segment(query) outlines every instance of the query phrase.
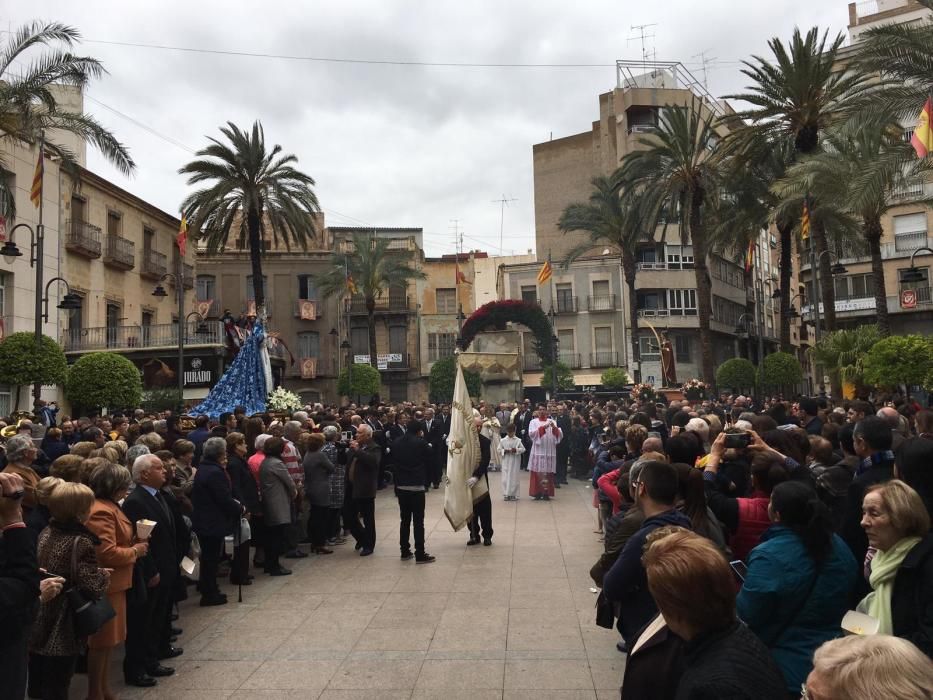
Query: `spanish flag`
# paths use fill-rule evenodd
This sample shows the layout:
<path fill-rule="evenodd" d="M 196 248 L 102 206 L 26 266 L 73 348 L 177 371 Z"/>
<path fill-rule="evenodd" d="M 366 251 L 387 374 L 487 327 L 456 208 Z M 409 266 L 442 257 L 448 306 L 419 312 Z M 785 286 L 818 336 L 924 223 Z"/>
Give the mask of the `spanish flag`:
<path fill-rule="evenodd" d="M 928 98 L 918 117 L 918 121 L 913 133 L 911 140 L 911 144 L 917 153 L 918 158 L 923 158 L 933 154 L 933 98 Z"/>
<path fill-rule="evenodd" d="M 753 266 L 755 244 L 755 240 L 751 240 L 748 246 L 745 259 L 745 273 L 748 274 L 751 270 Z"/>
<path fill-rule="evenodd" d="M 540 286 L 544 284 L 551 279 L 552 275 L 552 267 L 549 259 L 542 266 L 537 276 L 537 282 Z"/>
<path fill-rule="evenodd" d="M 348 273 L 346 280 L 346 287 L 348 291 L 352 296 L 358 294 L 358 289 L 352 277 Z"/>
<path fill-rule="evenodd" d="M 30 198 L 35 207 L 39 208 L 41 203 L 43 186 L 44 164 L 44 144 L 40 143 L 38 158 L 33 179 Z"/>
<path fill-rule="evenodd" d="M 466 277 L 464 273 L 460 270 L 458 262 L 455 262 L 455 271 L 456 275 L 455 280 L 455 285 L 464 284 L 471 284 Z"/>
<path fill-rule="evenodd" d="M 181 256 L 184 257 L 186 253 L 187 232 L 188 231 L 187 221 L 183 214 L 181 219 L 180 228 L 176 238 L 176 242 Z"/>
<path fill-rule="evenodd" d="M 800 228 L 801 228 L 801 236 L 802 240 L 807 240 L 810 235 L 810 214 L 808 202 L 805 198 L 803 205 Z"/>

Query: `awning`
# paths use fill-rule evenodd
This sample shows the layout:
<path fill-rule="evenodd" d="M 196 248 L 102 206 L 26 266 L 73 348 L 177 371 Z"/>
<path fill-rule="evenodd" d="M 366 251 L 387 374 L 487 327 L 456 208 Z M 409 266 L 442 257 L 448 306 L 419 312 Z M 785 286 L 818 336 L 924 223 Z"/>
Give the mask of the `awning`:
<path fill-rule="evenodd" d="M 210 387 L 204 387 L 200 388 L 195 388 L 185 389 L 183 393 L 183 400 L 200 400 L 206 398 L 210 391 Z"/>

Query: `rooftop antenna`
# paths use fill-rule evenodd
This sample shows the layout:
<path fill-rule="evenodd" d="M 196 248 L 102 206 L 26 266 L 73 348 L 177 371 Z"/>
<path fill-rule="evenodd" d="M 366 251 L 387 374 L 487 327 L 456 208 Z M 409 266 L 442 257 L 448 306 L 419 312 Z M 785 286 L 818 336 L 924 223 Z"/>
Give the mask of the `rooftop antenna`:
<path fill-rule="evenodd" d="M 504 210 L 509 202 L 519 201 L 514 198 L 507 198 L 505 194 L 503 194 L 501 199 L 496 200 L 492 200 L 492 203 L 500 203 L 500 238 L 499 253 L 501 257 L 503 254 L 503 242 L 504 220 Z"/>
<path fill-rule="evenodd" d="M 631 42 L 632 40 L 639 39 L 641 44 L 643 67 L 644 72 L 647 73 L 647 65 L 649 53 L 646 47 L 646 39 L 653 39 L 656 35 L 653 33 L 648 34 L 645 30 L 658 26 L 657 23 L 649 23 L 651 24 L 631 25 L 631 31 L 636 35 L 629 37 L 627 41 Z"/>
<path fill-rule="evenodd" d="M 693 55 L 692 58 L 699 58 L 702 65 L 702 81 L 704 86 L 708 91 L 708 67 L 713 61 L 718 60 L 715 56 L 711 58 L 707 56 L 709 49 L 705 49 L 698 54 Z"/>

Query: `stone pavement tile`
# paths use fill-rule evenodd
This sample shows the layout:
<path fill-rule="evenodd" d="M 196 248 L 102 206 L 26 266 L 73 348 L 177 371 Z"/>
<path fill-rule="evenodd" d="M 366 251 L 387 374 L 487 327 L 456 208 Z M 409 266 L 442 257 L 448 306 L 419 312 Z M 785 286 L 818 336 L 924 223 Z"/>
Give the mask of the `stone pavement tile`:
<path fill-rule="evenodd" d="M 176 667 L 176 673 L 172 676 L 158 679 L 158 688 L 164 693 L 173 697 L 184 691 L 226 691 L 231 692 L 239 688 L 261 665 L 263 661 L 249 660 L 236 661 L 190 660 L 183 665 L 167 663 Z"/>
<path fill-rule="evenodd" d="M 503 700 L 596 700 L 597 696 L 595 691 L 582 689 L 570 690 L 527 690 L 505 689 L 503 696 Z M 618 690 L 614 699 L 618 700 Z"/>
<path fill-rule="evenodd" d="M 427 651 L 434 636 L 435 626 L 411 627 L 405 629 L 379 628 L 367 628 L 360 637 L 354 647 L 354 651 Z"/>
<path fill-rule="evenodd" d="M 394 610 L 414 610 L 437 609 L 443 610 L 447 604 L 450 594 L 446 591 L 438 591 L 436 592 L 425 592 L 414 595 L 405 592 L 395 593 L 389 593 L 379 611 Z"/>
<path fill-rule="evenodd" d="M 353 575 L 342 580 L 339 584 L 339 591 L 342 593 L 355 593 L 390 592 L 399 579 L 399 574 L 384 574 L 374 575 L 370 572 L 362 573 L 358 572 Z"/>
<path fill-rule="evenodd" d="M 233 661 L 250 659 L 259 660 L 272 657 L 274 652 L 289 637 L 290 631 L 268 630 L 257 630 L 243 629 L 241 630 L 228 630 L 213 639 L 198 652 L 186 653 L 187 657 L 202 660 L 216 660 Z"/>
<path fill-rule="evenodd" d="M 353 659 L 346 659 L 331 679 L 327 689 L 350 689 L 378 691 L 385 689 L 414 689 L 423 662 L 413 660 L 402 662 L 395 660 L 372 661 Z"/>
<path fill-rule="evenodd" d="M 437 660 L 424 660 L 415 688 L 451 688 L 502 689 L 503 683 L 505 661 Z"/>
<path fill-rule="evenodd" d="M 497 605 L 493 601 L 477 602 L 474 597 L 474 603 L 473 607 L 466 606 L 448 607 L 443 613 L 439 626 L 443 628 L 450 627 L 456 629 L 466 629 L 472 626 L 501 626 L 505 628 L 509 621 L 509 608 L 504 604 L 508 601 L 501 601 Z"/>
<path fill-rule="evenodd" d="M 510 661 L 531 660 L 587 660 L 586 652 L 578 649 L 573 650 L 563 649 L 539 650 L 520 650 L 510 649 L 506 651 L 506 660 Z"/>
<path fill-rule="evenodd" d="M 218 690 L 190 689 L 180 690 L 172 689 L 170 695 L 164 683 L 160 680 L 159 684 L 142 695 L 138 696 L 147 700 L 159 700 L 168 697 L 181 700 L 226 700 L 231 697 L 237 691 L 231 690 Z M 114 687 L 118 697 L 123 698 L 130 697 L 118 688 Z"/>
<path fill-rule="evenodd" d="M 324 598 L 324 594 L 307 594 L 285 593 L 277 592 L 276 594 L 265 599 L 257 603 L 257 610 L 274 611 L 278 610 L 291 612 L 296 611 L 300 613 L 305 612 L 309 613 L 319 607 Z"/>
<path fill-rule="evenodd" d="M 461 688 L 457 689 L 449 688 L 416 688 L 411 697 L 412 700 L 502 700 L 502 689 L 479 689 Z"/>
<path fill-rule="evenodd" d="M 457 627 L 438 628 L 435 632 L 428 653 L 439 652 L 458 652 L 466 654 L 468 652 L 487 652 L 494 655 L 494 658 L 500 658 L 504 656 L 507 640 L 507 632 L 505 626 L 474 626 L 468 629 Z"/>
<path fill-rule="evenodd" d="M 273 630 L 293 630 L 300 626 L 310 615 L 312 611 L 297 608 L 292 610 L 281 610 L 261 609 L 253 610 L 237 624 L 238 629 Z"/>
<path fill-rule="evenodd" d="M 436 626 L 441 620 L 444 610 L 440 608 L 427 608 L 422 610 L 390 609 L 380 610 L 370 621 L 368 627 L 372 628 L 395 629 L 400 630 L 428 626 Z"/>
<path fill-rule="evenodd" d="M 513 565 L 512 574 L 513 582 L 517 580 L 529 580 L 528 583 L 547 578 L 567 578 L 567 570 L 562 566 L 553 566 L 523 565 L 521 566 Z"/>
<path fill-rule="evenodd" d="M 360 612 L 368 611 L 375 612 L 379 610 L 388 595 L 388 592 L 372 592 L 368 593 L 336 593 L 325 595 L 319 607 L 315 609 L 315 614 L 332 609 Z"/>
<path fill-rule="evenodd" d="M 375 694 L 370 690 L 348 690 L 326 689 L 318 696 L 318 700 L 373 700 Z M 412 697 L 410 689 L 399 689 L 393 690 L 381 689 L 377 692 L 379 700 L 408 700 Z"/>
<path fill-rule="evenodd" d="M 280 658 L 299 659 L 316 658 L 318 652 L 328 651 L 335 652 L 343 652 L 342 657 L 352 650 L 362 635 L 365 627 L 361 626 L 330 626 L 317 625 L 297 631 L 287 638 L 279 648 L 276 656 Z"/>
<path fill-rule="evenodd" d="M 424 572 L 420 571 L 400 576 L 392 591 L 396 593 L 413 593 L 432 592 L 450 590 L 456 577 L 456 572 L 444 573 L 426 573 L 433 565 L 422 565 Z"/>
<path fill-rule="evenodd" d="M 583 641 L 589 661 L 605 659 L 611 660 L 620 659 L 624 659 L 624 657 L 617 649 L 615 645 L 621 638 L 616 630 L 606 630 L 593 624 L 591 629 L 586 627 L 582 631 Z"/>
<path fill-rule="evenodd" d="M 606 690 L 617 689 L 621 686 L 625 665 L 625 656 L 619 654 L 617 659 L 611 660 L 590 660 L 590 669 L 595 688 L 599 690 Z"/>
<path fill-rule="evenodd" d="M 519 651 L 568 651 L 577 652 L 582 656 L 585 650 L 579 629 L 557 628 L 542 629 L 533 627 L 517 626 L 510 625 L 507 640 L 507 649 Z"/>
<path fill-rule="evenodd" d="M 509 603 L 511 609 L 532 608 L 537 611 L 546 610 L 565 610 L 574 606 L 575 601 L 569 590 L 555 590 L 537 586 L 533 592 L 521 590 L 515 585 L 511 591 Z"/>
<path fill-rule="evenodd" d="M 305 689 L 243 689 L 236 691 L 228 697 L 232 700 L 315 700 L 320 697 L 321 689 L 317 688 L 307 688 Z"/>
<path fill-rule="evenodd" d="M 536 627 L 544 631 L 550 631 L 556 629 L 572 629 L 579 632 L 580 623 L 576 613 L 573 609 L 553 609 L 543 608 L 539 609 L 519 608 L 510 608 L 509 619 L 509 627 Z M 533 591 L 528 594 L 534 596 Z"/>
<path fill-rule="evenodd" d="M 587 690 L 592 691 L 594 687 L 588 663 L 584 661 L 534 660 L 506 661 L 504 690 Z"/>
<path fill-rule="evenodd" d="M 332 661 L 310 661 L 306 660 L 294 661 L 272 660 L 263 663 L 241 686 L 241 690 L 306 690 L 309 694 L 314 693 L 311 697 L 317 697 L 337 670 L 336 664 Z"/>

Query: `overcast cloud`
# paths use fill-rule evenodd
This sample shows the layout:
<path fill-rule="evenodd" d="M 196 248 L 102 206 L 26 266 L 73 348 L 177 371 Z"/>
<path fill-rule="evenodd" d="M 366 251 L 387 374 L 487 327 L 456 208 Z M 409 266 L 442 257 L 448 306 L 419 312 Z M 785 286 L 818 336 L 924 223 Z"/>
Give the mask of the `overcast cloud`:
<path fill-rule="evenodd" d="M 659 60 L 681 61 L 702 79 L 699 52 L 716 59 L 708 68 L 709 89 L 716 97 L 738 90 L 745 84 L 738 61 L 754 53 L 767 55 L 766 41 L 772 36 L 789 37 L 795 25 L 844 31 L 848 17 L 846 0 L 668 0 L 664 2 L 446 1 L 216 2 L 166 0 L 145 3 L 86 0 L 81 3 L 41 0 L 5 8 L 10 28 L 32 19 L 60 20 L 78 27 L 87 40 L 80 51 L 101 58 L 110 74 L 91 86 L 85 106 L 130 147 L 139 171 L 126 179 L 91 151 L 88 167 L 167 211 L 175 212 L 187 189 L 177 170 L 192 154 L 103 106 L 109 107 L 194 151 L 228 119 L 244 126 L 259 118 L 270 141 L 299 156 L 300 167 L 316 179 L 318 195 L 330 225 L 422 226 L 429 256 L 455 250 L 450 220 L 459 220 L 467 248 L 498 252 L 501 196 L 515 198 L 505 213 L 505 251 L 521 252 L 534 246 L 532 144 L 586 130 L 598 115 L 597 95 L 615 87 L 615 59 L 640 59 L 641 46 L 631 25 L 656 23 L 647 42 Z M 191 53 L 109 45 L 90 40 L 113 41 L 306 56 L 431 62 L 607 64 L 601 68 L 476 68 L 342 64 Z"/>

